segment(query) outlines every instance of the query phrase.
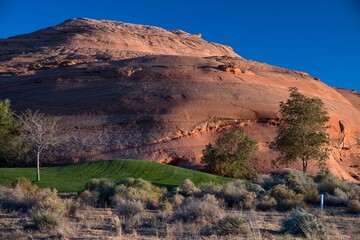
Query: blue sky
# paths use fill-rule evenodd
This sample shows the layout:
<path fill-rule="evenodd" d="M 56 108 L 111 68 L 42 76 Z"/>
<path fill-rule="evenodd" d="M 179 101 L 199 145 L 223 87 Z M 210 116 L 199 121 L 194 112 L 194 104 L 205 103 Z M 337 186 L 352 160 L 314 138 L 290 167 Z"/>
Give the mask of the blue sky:
<path fill-rule="evenodd" d="M 31 32 L 45 27 L 55 25 L 69 18 L 84 17 L 98 19 L 104 19 L 158 26 L 167 29 L 180 29 L 192 33 L 201 33 L 205 40 L 216 42 L 231 46 L 240 55 L 248 59 L 264 62 L 274 65 L 306 72 L 332 86 L 354 89 L 360 92 L 360 0 L 245 0 L 223 1 L 184 0 L 180 1 L 146 0 L 103 0 L 99 1 L 67 0 L 55 1 L 31 0 L 0 0 L 0 39 L 19 34 Z"/>

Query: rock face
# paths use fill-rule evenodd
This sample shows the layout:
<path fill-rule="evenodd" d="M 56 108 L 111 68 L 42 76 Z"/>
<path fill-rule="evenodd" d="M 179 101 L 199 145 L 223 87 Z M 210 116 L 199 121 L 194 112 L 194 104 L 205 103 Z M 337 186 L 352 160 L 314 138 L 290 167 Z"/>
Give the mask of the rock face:
<path fill-rule="evenodd" d="M 97 159 L 126 158 L 148 159 L 161 162 L 197 166 L 200 162 L 201 152 L 205 145 L 213 141 L 225 130 L 240 128 L 259 142 L 259 151 L 256 164 L 261 171 L 267 171 L 272 168 L 271 161 L 277 154 L 271 147 L 271 143 L 276 134 L 277 114 L 279 102 L 288 99 L 288 87 L 295 86 L 306 95 L 319 97 L 323 100 L 330 114 L 331 157 L 328 163 L 331 171 L 337 175 L 350 180 L 359 180 L 360 143 L 360 98 L 357 93 L 330 87 L 305 73 L 281 68 L 244 59 L 225 46 L 204 41 L 199 34 L 193 35 L 179 30 L 169 31 L 160 28 L 115 22 L 84 19 L 72 19 L 59 25 L 28 34 L 0 40 L 0 98 L 10 98 L 14 108 L 19 112 L 27 108 L 36 109 L 51 115 L 61 115 L 67 145 L 62 154 L 73 161 L 84 161 Z M 311 172 L 317 172 L 316 166 L 312 165 Z"/>

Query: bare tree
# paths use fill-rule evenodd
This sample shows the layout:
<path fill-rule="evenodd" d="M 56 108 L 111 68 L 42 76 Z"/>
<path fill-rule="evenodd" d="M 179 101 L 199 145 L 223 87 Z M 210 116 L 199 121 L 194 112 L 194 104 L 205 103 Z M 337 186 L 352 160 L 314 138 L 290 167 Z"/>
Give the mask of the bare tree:
<path fill-rule="evenodd" d="M 40 182 L 40 155 L 42 151 L 46 148 L 51 146 L 55 146 L 58 142 L 58 136 L 59 130 L 57 126 L 57 122 L 60 121 L 58 117 L 51 117 L 46 116 L 38 111 L 32 111 L 28 109 L 25 112 L 18 116 L 18 120 L 21 124 L 22 130 L 25 135 L 25 141 L 31 144 L 36 154 L 36 180 Z"/>

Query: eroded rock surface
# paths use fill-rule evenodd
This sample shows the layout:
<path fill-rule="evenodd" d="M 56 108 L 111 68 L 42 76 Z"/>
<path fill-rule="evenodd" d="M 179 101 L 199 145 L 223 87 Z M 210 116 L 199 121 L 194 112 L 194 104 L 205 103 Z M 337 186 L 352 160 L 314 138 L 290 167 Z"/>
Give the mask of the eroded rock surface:
<path fill-rule="evenodd" d="M 294 86 L 307 95 L 321 98 L 325 103 L 331 117 L 329 132 L 331 137 L 331 155 L 329 165 L 332 172 L 349 180 L 359 180 L 360 143 L 360 97 L 356 93 L 330 87 L 305 73 L 281 68 L 241 58 L 228 47 L 204 41 L 200 35 L 186 33 L 180 30 L 170 31 L 155 27 L 86 19 L 71 19 L 59 25 L 28 34 L 0 40 L 0 98 L 10 98 L 14 108 L 19 112 L 27 108 L 36 109 L 51 115 L 61 115 L 64 134 L 71 144 L 62 150 L 64 155 L 74 161 L 117 158 L 127 158 L 148 159 L 161 162 L 196 166 L 200 163 L 201 151 L 208 142 L 214 142 L 221 132 L 233 128 L 241 128 L 259 142 L 259 152 L 257 156 L 258 170 L 267 171 L 272 168 L 271 161 L 277 153 L 271 149 L 271 143 L 276 134 L 277 114 L 279 102 L 288 99 L 288 88 Z M 313 165 L 312 172 L 318 171 Z"/>

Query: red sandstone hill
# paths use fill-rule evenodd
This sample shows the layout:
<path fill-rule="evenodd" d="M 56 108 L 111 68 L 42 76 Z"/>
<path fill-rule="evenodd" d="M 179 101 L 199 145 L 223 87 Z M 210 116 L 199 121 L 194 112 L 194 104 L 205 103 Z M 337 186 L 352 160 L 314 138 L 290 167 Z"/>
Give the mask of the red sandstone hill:
<path fill-rule="evenodd" d="M 201 151 L 206 143 L 213 142 L 222 131 L 233 128 L 240 128 L 257 140 L 260 147 L 256 162 L 259 170 L 266 171 L 272 168 L 270 161 L 277 156 L 270 146 L 276 132 L 276 121 L 279 102 L 288 99 L 288 87 L 295 86 L 308 96 L 317 96 L 323 100 L 330 114 L 331 157 L 328 163 L 333 173 L 350 180 L 360 180 L 360 97 L 358 93 L 330 87 L 305 73 L 281 68 L 240 58 L 230 47 L 204 41 L 199 34 L 190 34 L 180 30 L 170 31 L 155 27 L 109 21 L 84 19 L 72 19 L 58 25 L 32 33 L 0 40 L 0 98 L 10 98 L 17 112 L 27 108 L 38 109 L 47 114 L 63 116 L 61 124 L 65 129 L 63 136 L 67 145 L 61 149 L 63 155 L 75 161 L 112 158 L 116 157 L 146 159 L 168 163 L 198 165 L 201 157 Z M 339 124 L 340 120 L 345 127 L 342 133 Z M 314 165 L 310 171 L 318 171 Z"/>

